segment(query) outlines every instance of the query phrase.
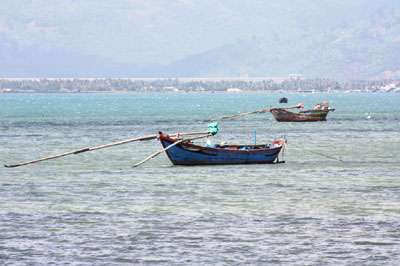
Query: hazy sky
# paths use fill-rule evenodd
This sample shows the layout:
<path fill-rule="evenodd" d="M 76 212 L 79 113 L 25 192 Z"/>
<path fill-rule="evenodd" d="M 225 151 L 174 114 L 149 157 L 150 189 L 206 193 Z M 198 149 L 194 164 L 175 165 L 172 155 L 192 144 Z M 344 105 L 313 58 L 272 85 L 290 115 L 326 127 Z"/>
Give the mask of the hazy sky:
<path fill-rule="evenodd" d="M 228 43 L 254 36 L 268 36 L 272 29 L 277 34 L 296 35 L 296 31 L 290 29 L 299 24 L 314 30 L 326 25 L 326 30 L 339 23 L 358 16 L 360 12 L 352 12 L 352 10 L 368 9 L 370 0 L 356 1 L 324 1 L 318 4 L 310 0 L 299 1 L 291 0 L 270 1 L 266 0 L 237 1 L 231 0 L 205 0 L 201 1 L 185 0 L 117 0 L 113 1 L 103 0 L 65 0 L 61 1 L 43 0 L 1 0 L 0 5 L 0 34 L 15 42 L 22 49 L 33 46 L 43 49 L 62 49 L 81 51 L 88 54 L 105 56 L 117 61 L 166 63 Z"/>
<path fill-rule="evenodd" d="M 28 69 L 26 73 L 43 65 L 34 65 L 33 62 L 45 62 L 57 57 L 57 63 L 62 65 L 62 61 L 74 57 L 84 60 L 107 60 L 108 64 L 117 63 L 126 63 L 138 65 L 159 64 L 167 65 L 195 56 L 197 61 L 203 59 L 203 69 L 198 70 L 194 69 L 192 73 L 201 73 L 221 71 L 225 75 L 232 73 L 236 75 L 257 75 L 274 72 L 267 67 L 279 63 L 282 70 L 276 71 L 275 75 L 285 71 L 305 71 L 316 62 L 331 62 L 341 58 L 346 59 L 350 50 L 361 55 L 371 50 L 365 40 L 373 42 L 376 36 L 380 38 L 374 46 L 378 47 L 378 43 L 393 43 L 400 31 L 399 12 L 400 0 L 377 1 L 373 0 L 278 0 L 252 0 L 248 1 L 228 0 L 67 0 L 0 0 L 0 61 L 4 66 L 5 71 L 14 68 L 14 73 L 20 69 Z M 237 52 L 239 48 L 242 57 L 246 57 L 250 60 L 243 66 L 238 65 L 243 61 Z M 221 69 L 230 62 L 238 66 L 236 69 Z M 286 63 L 300 54 L 303 58 L 298 58 L 296 65 Z M 221 61 L 220 69 L 206 70 Z M 201 55 L 211 56 L 213 63 L 207 64 L 208 59 Z M 239 46 L 227 52 L 225 46 Z M 257 65 L 264 64 L 264 69 L 257 70 Z M 325 54 L 330 58 L 319 58 L 321 54 Z M 239 45 L 244 41 L 249 46 Z M 339 62 L 349 65 L 354 62 Z M 285 66 L 291 66 L 291 69 L 284 70 Z M 354 61 L 365 60 L 356 57 Z M 226 63 L 218 59 L 220 55 Z M 180 66 L 184 70 L 189 66 Z"/>

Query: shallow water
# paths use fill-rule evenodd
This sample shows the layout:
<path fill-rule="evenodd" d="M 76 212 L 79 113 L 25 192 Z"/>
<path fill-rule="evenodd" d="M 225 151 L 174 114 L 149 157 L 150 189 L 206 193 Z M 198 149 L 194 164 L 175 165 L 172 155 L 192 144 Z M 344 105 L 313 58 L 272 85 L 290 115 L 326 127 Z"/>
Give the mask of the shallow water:
<path fill-rule="evenodd" d="M 218 142 L 252 143 L 255 129 L 258 143 L 269 142 L 285 133 L 288 140 L 288 149 L 284 159 L 286 164 L 173 167 L 164 153 L 136 169 L 129 168 L 162 147 L 157 141 L 137 142 L 14 168 L 0 168 L 0 264 L 160 264 L 175 265 L 198 264 L 234 264 L 341 265 L 346 264 L 399 265 L 400 254 L 400 94 L 297 94 L 287 96 L 290 106 L 302 102 L 308 107 L 327 99 L 336 111 L 329 114 L 326 122 L 308 123 L 277 123 L 269 113 L 221 121 L 219 133 L 210 140 Z M 0 94 L 0 163 L 13 164 L 85 147 L 91 147 L 140 136 L 155 134 L 159 130 L 170 133 L 206 130 L 207 119 L 276 106 L 281 95 L 272 94 Z"/>

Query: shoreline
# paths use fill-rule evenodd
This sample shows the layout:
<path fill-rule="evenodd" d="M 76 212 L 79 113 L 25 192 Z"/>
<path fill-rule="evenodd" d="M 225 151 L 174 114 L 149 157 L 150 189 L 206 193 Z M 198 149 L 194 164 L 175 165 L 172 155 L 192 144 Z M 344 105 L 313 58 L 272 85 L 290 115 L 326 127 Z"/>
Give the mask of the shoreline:
<path fill-rule="evenodd" d="M 395 94 L 400 93 L 400 89 L 393 91 L 388 92 L 386 91 L 354 91 L 350 90 L 346 91 L 318 91 L 312 92 L 290 91 L 242 91 L 238 92 L 220 91 L 156 91 L 67 91 L 31 91 L 27 90 L 9 91 L 4 91 L 0 90 L 0 95 L 3 94 L 226 94 L 230 95 L 251 94 L 301 94 L 305 95 L 320 94 Z"/>
<path fill-rule="evenodd" d="M 378 93 L 382 92 L 393 93 L 400 92 L 400 80 L 362 80 L 338 82 L 332 79 L 279 78 L 210 78 L 162 79 L 150 78 L 152 79 L 102 78 L 72 79 L 40 79 L 28 78 L 12 79 L 0 78 L 0 93 L 121 93 L 178 93 L 182 94 L 187 93 L 207 93 L 252 94 L 256 93 L 263 94 L 271 94 L 300 93 L 304 94 L 323 93 Z"/>

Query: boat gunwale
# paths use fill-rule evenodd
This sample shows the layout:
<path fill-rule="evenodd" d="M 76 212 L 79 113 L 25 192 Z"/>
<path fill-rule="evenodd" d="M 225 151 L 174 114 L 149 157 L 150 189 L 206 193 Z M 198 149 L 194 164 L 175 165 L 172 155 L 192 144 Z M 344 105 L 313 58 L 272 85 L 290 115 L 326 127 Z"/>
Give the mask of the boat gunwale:
<path fill-rule="evenodd" d="M 255 146 L 253 145 L 233 145 L 235 144 L 223 146 L 225 147 L 223 148 L 217 148 L 202 146 L 191 143 L 185 142 L 183 142 L 177 145 L 175 145 L 182 149 L 186 149 L 181 146 L 183 145 L 188 146 L 191 148 L 196 148 L 201 150 L 205 150 L 214 152 L 235 153 L 262 153 L 268 151 L 277 151 L 281 149 L 282 149 L 282 145 L 277 145 L 276 147 L 272 148 L 266 148 L 268 147 L 257 149 L 247 149 L 243 150 L 235 149 L 230 149 L 227 147 L 232 147 L 251 146 Z M 160 140 L 165 140 L 165 141 L 173 143 L 179 141 L 179 139 L 169 137 L 169 136 L 164 134 L 160 134 Z M 162 144 L 164 148 L 168 148 L 165 146 L 163 141 L 161 141 Z"/>
<path fill-rule="evenodd" d="M 293 112 L 288 110 L 284 108 L 270 108 L 271 113 L 278 122 L 311 122 L 326 121 L 326 118 L 329 112 L 334 110 L 319 110 L 324 112 L 321 113 L 307 113 L 305 112 L 310 112 L 314 110 L 309 110 L 298 112 Z"/>
<path fill-rule="evenodd" d="M 270 108 L 270 110 L 271 112 L 277 110 L 286 112 L 291 114 L 298 115 L 314 116 L 317 115 L 324 115 L 330 113 L 328 112 L 333 110 L 316 110 L 318 111 L 322 111 L 322 113 L 308 113 L 306 112 L 316 111 L 311 109 L 309 110 L 302 111 L 296 112 L 290 111 L 284 108 L 280 108 L 278 107 L 276 108 Z"/>

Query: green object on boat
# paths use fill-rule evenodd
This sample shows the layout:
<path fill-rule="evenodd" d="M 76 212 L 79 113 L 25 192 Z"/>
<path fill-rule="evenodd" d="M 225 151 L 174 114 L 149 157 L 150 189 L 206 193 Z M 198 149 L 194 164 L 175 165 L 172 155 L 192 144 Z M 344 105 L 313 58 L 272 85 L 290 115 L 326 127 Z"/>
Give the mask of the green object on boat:
<path fill-rule="evenodd" d="M 322 114 L 326 112 L 322 110 L 311 110 L 311 114 Z"/>
<path fill-rule="evenodd" d="M 214 122 L 207 125 L 207 132 L 214 135 L 217 134 L 218 130 L 218 123 L 216 122 Z"/>

